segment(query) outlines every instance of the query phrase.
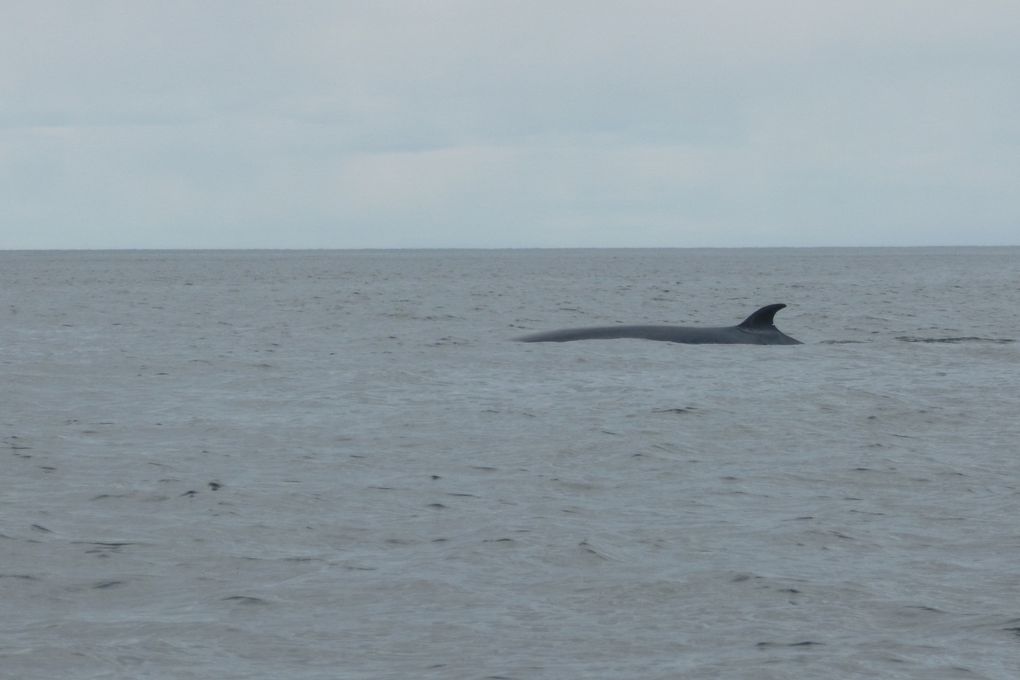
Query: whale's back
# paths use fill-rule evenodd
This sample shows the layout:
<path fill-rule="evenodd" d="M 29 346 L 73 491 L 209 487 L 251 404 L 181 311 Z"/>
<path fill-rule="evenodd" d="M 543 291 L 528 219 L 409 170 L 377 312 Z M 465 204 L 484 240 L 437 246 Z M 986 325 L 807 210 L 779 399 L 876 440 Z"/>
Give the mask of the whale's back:
<path fill-rule="evenodd" d="M 779 331 L 773 324 L 774 315 L 787 305 L 779 303 L 760 308 L 737 326 L 725 327 L 692 327 L 653 325 L 627 325 L 565 329 L 538 333 L 516 338 L 523 342 L 565 342 L 582 340 L 621 339 L 628 338 L 654 340 L 691 344 L 737 344 L 792 345 L 801 343 Z"/>

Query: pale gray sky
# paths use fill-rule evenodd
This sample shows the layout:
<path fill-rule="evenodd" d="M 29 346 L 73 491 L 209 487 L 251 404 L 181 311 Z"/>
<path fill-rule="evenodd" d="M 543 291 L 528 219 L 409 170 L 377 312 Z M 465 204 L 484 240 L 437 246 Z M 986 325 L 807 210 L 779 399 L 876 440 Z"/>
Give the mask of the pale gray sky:
<path fill-rule="evenodd" d="M 3 0 L 0 4 L 0 248 L 222 248 L 931 245 L 1020 243 L 1020 3 L 1015 0 L 713 0 L 293 1 Z"/>

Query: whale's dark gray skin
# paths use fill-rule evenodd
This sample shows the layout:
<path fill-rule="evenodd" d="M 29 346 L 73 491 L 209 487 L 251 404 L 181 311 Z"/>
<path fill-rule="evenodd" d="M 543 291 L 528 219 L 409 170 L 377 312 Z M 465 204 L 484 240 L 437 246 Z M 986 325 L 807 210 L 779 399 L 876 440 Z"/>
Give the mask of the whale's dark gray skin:
<path fill-rule="evenodd" d="M 579 340 L 633 338 L 692 344 L 735 344 L 790 345 L 802 344 L 797 340 L 782 333 L 773 324 L 774 315 L 787 305 L 780 303 L 761 307 L 737 326 L 723 327 L 691 327 L 669 326 L 612 326 L 556 330 L 524 336 L 516 339 L 523 342 L 563 342 Z"/>

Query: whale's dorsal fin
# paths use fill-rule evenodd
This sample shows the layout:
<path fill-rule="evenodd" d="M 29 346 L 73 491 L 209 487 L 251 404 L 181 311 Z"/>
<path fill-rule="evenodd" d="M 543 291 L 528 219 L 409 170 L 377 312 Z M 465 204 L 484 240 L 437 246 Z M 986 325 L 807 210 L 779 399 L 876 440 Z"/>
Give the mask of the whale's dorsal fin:
<path fill-rule="evenodd" d="M 788 306 L 782 303 L 778 303 L 765 306 L 759 309 L 746 318 L 738 327 L 749 330 L 774 329 L 773 321 L 774 315 L 780 310 Z"/>

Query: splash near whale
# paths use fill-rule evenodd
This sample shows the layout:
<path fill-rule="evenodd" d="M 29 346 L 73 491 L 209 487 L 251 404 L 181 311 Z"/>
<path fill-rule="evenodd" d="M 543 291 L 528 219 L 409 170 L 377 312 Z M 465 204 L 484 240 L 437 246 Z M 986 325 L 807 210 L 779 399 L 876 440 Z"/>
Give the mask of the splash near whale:
<path fill-rule="evenodd" d="M 765 306 L 757 310 L 736 326 L 718 327 L 694 327 L 651 325 L 625 325 L 568 329 L 557 330 L 533 334 L 517 338 L 521 342 L 566 342 L 570 341 L 633 338 L 691 344 L 746 344 L 769 345 L 796 345 L 802 343 L 778 330 L 774 324 L 774 316 L 786 304 L 778 303 Z"/>

